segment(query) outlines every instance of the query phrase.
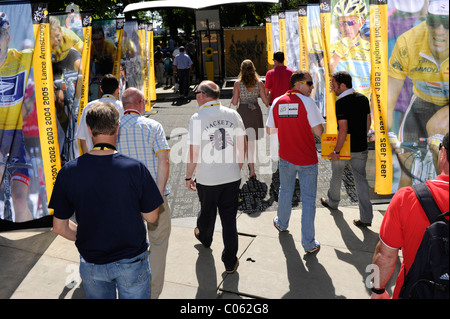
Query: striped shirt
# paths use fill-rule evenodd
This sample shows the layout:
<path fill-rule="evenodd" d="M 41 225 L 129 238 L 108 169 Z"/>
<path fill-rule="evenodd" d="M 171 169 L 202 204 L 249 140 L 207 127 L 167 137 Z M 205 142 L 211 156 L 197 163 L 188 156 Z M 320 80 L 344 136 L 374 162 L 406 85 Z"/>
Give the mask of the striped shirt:
<path fill-rule="evenodd" d="M 150 172 L 154 180 L 157 181 L 157 174 L 158 162 L 157 153 L 163 150 L 170 150 L 162 125 L 156 121 L 134 113 L 126 113 L 120 120 L 120 124 L 119 133 L 117 141 L 117 148 L 118 152 L 139 160 L 144 163 Z M 168 186 L 166 186 L 165 194 L 166 196 L 169 192 Z"/>

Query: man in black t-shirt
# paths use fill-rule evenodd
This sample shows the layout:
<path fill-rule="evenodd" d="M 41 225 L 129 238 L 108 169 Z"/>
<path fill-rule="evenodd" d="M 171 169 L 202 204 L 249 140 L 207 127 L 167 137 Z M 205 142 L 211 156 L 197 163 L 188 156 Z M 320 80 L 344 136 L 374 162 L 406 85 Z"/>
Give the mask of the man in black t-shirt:
<path fill-rule="evenodd" d="M 337 140 L 334 151 L 331 153 L 330 158 L 332 162 L 332 177 L 330 181 L 330 187 L 328 191 L 328 199 L 321 197 L 321 203 L 326 207 L 332 209 L 337 209 L 340 199 L 340 192 L 342 176 L 344 169 L 348 162 L 340 159 L 339 153 L 344 143 L 347 134 L 350 134 L 350 145 L 351 157 L 350 162 L 355 182 L 359 205 L 360 213 L 360 219 L 352 221 L 356 226 L 361 227 L 371 226 L 373 216 L 373 212 L 369 194 L 369 186 L 366 177 L 366 164 L 368 155 L 367 134 L 371 124 L 370 107 L 369 100 L 362 94 L 355 91 L 352 87 L 352 78 L 350 74 L 344 71 L 337 72 L 332 75 L 332 89 L 338 98 L 336 102 L 336 116 L 338 124 L 338 129 Z"/>
<path fill-rule="evenodd" d="M 119 125 L 119 113 L 112 103 L 97 102 L 86 112 L 86 120 L 95 146 L 91 151 L 65 164 L 59 171 L 48 207 L 54 209 L 53 231 L 70 240 L 74 241 L 80 253 L 80 273 L 86 298 L 116 299 L 116 288 L 120 298 L 145 299 L 150 298 L 150 271 L 147 248 L 146 231 L 143 219 L 152 224 L 158 219 L 158 208 L 163 202 L 161 195 L 150 173 L 143 163 L 116 152 L 115 146 Z M 77 224 L 70 219 L 75 212 Z"/>

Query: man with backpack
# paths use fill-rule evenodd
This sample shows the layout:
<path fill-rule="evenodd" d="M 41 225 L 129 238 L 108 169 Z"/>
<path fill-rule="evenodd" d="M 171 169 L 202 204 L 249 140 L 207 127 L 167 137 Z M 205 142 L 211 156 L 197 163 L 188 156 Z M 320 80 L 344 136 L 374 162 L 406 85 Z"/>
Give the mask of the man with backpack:
<path fill-rule="evenodd" d="M 383 219 L 380 231 L 380 240 L 375 250 L 373 261 L 373 275 L 372 299 L 386 299 L 390 296 L 384 289 L 394 270 L 397 261 L 399 248 L 402 249 L 403 260 L 393 294 L 393 298 L 448 298 L 448 221 L 449 199 L 449 132 L 444 137 L 439 149 L 438 163 L 440 174 L 436 178 L 425 183 L 432 196 L 428 198 L 430 204 L 434 202 L 438 205 L 438 212 L 433 214 L 432 205 L 422 204 L 418 197 L 428 197 L 421 194 L 420 187 L 424 184 L 401 188 L 393 197 Z M 440 216 L 436 218 L 439 214 L 447 212 L 447 216 Z M 426 271 L 419 270 L 425 267 Z"/>

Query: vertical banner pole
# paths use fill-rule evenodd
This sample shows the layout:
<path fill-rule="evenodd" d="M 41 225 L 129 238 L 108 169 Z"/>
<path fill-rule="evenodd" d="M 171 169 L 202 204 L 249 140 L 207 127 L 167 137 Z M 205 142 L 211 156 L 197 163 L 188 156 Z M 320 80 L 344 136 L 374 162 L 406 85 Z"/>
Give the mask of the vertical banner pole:
<path fill-rule="evenodd" d="M 151 105 L 150 101 L 152 101 L 156 100 L 156 86 L 155 75 L 154 54 L 154 50 L 153 31 L 153 27 L 152 25 L 148 25 L 147 33 L 148 35 L 148 41 L 149 63 L 149 79 L 150 77 L 149 86 L 148 111 L 149 110 L 151 110 Z"/>
<path fill-rule="evenodd" d="M 120 80 L 121 61 L 122 53 L 122 43 L 123 35 L 124 19 L 118 19 L 117 18 L 116 23 L 117 47 L 116 54 L 116 55 L 114 59 L 113 72 L 112 74 L 118 79 Z"/>
<path fill-rule="evenodd" d="M 388 73 L 387 75 L 388 63 L 388 17 L 387 0 L 370 0 L 370 27 L 371 63 L 372 106 L 373 105 L 375 132 L 375 156 L 376 166 L 374 191 L 378 194 L 391 194 L 392 186 L 393 169 L 392 164 L 392 152 L 388 137 L 387 116 Z"/>
<path fill-rule="evenodd" d="M 33 27 L 35 35 L 35 48 L 33 58 L 33 63 L 35 83 L 36 108 L 39 128 L 39 132 L 47 195 L 47 199 L 50 199 L 54 184 L 58 173 L 61 167 L 60 151 L 58 142 L 57 129 L 57 125 L 53 79 L 50 40 L 50 29 L 48 11 L 46 3 L 32 3 L 33 21 Z M 50 209 L 50 214 L 54 213 Z"/>
<path fill-rule="evenodd" d="M 337 124 L 335 110 L 335 98 L 331 88 L 330 60 L 330 46 L 331 8 L 331 0 L 320 0 L 320 12 L 322 31 L 322 35 L 324 51 L 325 84 L 326 84 L 325 92 L 326 96 L 326 134 L 337 134 Z"/>
<path fill-rule="evenodd" d="M 266 20 L 266 42 L 267 58 L 268 66 L 267 70 L 271 70 L 273 67 L 273 52 L 272 33 L 272 28 L 271 17 L 267 15 Z"/>
<path fill-rule="evenodd" d="M 78 113 L 78 118 L 77 123 L 79 122 L 83 109 L 87 105 L 89 97 L 89 83 L 91 55 L 92 23 L 92 12 L 81 12 L 82 23 L 84 38 L 82 53 L 82 87 L 81 92 L 80 103 Z M 83 154 L 82 149 L 79 143 L 79 152 L 81 156 Z"/>
<path fill-rule="evenodd" d="M 144 94 L 144 96 L 147 100 L 149 87 L 148 64 L 148 59 L 147 55 L 148 55 L 147 45 L 146 28 L 146 24 L 140 22 L 138 25 L 138 32 L 140 49 L 141 69 L 142 77 L 143 81 L 142 86 L 142 90 Z M 146 103 L 145 108 L 146 112 L 148 110 L 148 106 Z"/>
<path fill-rule="evenodd" d="M 280 42 L 280 51 L 284 52 L 285 56 L 287 59 L 286 37 L 286 23 L 285 12 L 279 12 L 278 15 L 279 34 Z M 286 58 L 285 65 L 286 63 L 287 65 L 287 60 Z"/>
<path fill-rule="evenodd" d="M 308 55 L 307 38 L 308 33 L 307 24 L 307 6 L 302 4 L 299 8 L 298 13 L 299 35 L 300 60 L 300 69 L 303 70 L 309 71 L 309 60 Z"/>

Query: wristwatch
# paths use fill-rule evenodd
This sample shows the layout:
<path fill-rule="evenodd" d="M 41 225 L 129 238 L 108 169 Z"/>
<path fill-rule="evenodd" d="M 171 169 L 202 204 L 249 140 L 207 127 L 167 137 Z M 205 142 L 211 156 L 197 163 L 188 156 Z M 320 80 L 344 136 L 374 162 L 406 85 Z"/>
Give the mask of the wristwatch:
<path fill-rule="evenodd" d="M 383 288 L 377 289 L 372 287 L 371 290 L 372 292 L 379 295 L 384 293 L 385 292 L 385 288 Z"/>
<path fill-rule="evenodd" d="M 340 152 L 339 152 L 335 150 L 333 150 L 333 153 L 339 155 Z"/>

